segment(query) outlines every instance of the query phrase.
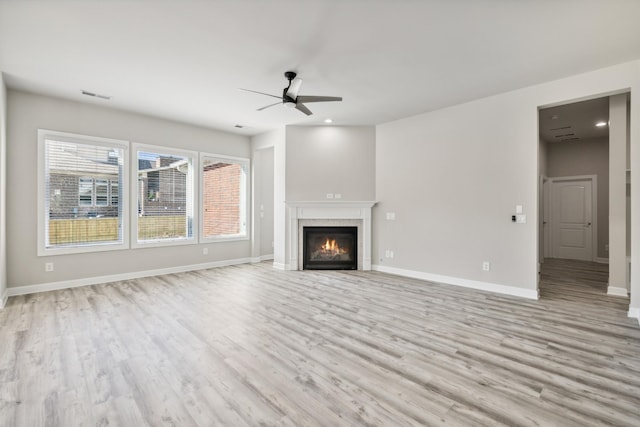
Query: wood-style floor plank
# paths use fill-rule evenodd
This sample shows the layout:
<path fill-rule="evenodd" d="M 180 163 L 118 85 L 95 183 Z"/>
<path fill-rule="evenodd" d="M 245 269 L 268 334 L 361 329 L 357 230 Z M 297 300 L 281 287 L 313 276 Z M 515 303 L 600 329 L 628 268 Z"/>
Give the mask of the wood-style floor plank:
<path fill-rule="evenodd" d="M 545 260 L 541 274 L 540 300 L 534 301 L 378 273 L 357 271 L 319 271 L 285 272 L 272 269 L 267 263 L 219 268 L 14 297 L 0 313 L 0 422 L 1 426 L 360 426 L 482 425 L 489 426 L 640 426 L 640 326 L 626 315 L 629 299 L 606 296 L 607 265 L 567 260 Z"/>

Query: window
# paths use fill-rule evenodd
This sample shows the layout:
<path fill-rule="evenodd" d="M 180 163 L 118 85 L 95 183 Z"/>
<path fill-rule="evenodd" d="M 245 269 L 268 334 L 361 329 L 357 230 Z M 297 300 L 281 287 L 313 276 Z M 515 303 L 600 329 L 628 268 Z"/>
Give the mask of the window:
<path fill-rule="evenodd" d="M 128 177 L 126 165 L 128 143 L 124 141 L 70 134 L 54 131 L 38 130 L 39 154 L 38 183 L 38 202 L 40 215 L 38 221 L 38 255 L 45 255 L 119 249 L 127 246 L 126 229 L 127 224 L 123 208 L 117 203 L 109 204 L 109 182 L 116 183 L 116 188 L 124 188 L 122 185 Z"/>
<path fill-rule="evenodd" d="M 116 180 L 111 180 L 110 183 L 110 205 L 115 206 L 117 206 L 119 202 L 119 182 Z"/>
<path fill-rule="evenodd" d="M 201 158 L 202 206 L 202 229 L 201 234 L 203 240 L 244 239 L 248 238 L 247 228 L 248 216 L 247 198 L 249 159 L 231 158 L 203 154 Z"/>
<path fill-rule="evenodd" d="M 192 243 L 194 242 L 193 228 L 194 224 L 194 166 L 196 157 L 194 153 L 174 150 L 166 148 L 135 145 L 135 188 L 136 198 L 135 207 L 136 211 L 134 229 L 135 234 L 134 245 Z"/>
<path fill-rule="evenodd" d="M 79 188 L 78 192 L 79 200 L 79 206 L 93 206 L 93 192 L 94 188 L 93 183 L 93 178 L 79 178 Z M 60 190 L 59 188 L 55 190 Z"/>
<path fill-rule="evenodd" d="M 109 180 L 105 179 L 95 179 L 95 206 L 109 206 Z"/>

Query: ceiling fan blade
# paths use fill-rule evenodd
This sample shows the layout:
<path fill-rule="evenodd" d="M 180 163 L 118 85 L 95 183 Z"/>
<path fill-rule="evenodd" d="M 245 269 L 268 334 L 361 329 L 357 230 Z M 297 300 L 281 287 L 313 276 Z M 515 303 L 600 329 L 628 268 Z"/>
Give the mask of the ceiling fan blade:
<path fill-rule="evenodd" d="M 307 107 L 300 103 L 297 103 L 295 108 L 308 116 L 313 114 Z"/>
<path fill-rule="evenodd" d="M 308 103 L 313 102 L 319 102 L 338 101 L 342 101 L 342 97 L 322 96 L 299 96 L 297 99 L 298 102 Z"/>
<path fill-rule="evenodd" d="M 298 78 L 295 78 L 292 82 L 289 88 L 285 94 L 295 100 L 297 97 L 302 83 L 302 79 Z"/>
<path fill-rule="evenodd" d="M 249 92 L 255 93 L 272 97 L 277 98 L 282 100 L 283 98 L 280 96 L 278 96 L 261 92 L 256 91 L 247 89 L 239 88 L 239 90 L 241 90 Z"/>
<path fill-rule="evenodd" d="M 261 111 L 266 109 L 270 107 L 282 104 L 282 102 L 278 102 L 271 104 L 260 108 L 255 111 Z"/>

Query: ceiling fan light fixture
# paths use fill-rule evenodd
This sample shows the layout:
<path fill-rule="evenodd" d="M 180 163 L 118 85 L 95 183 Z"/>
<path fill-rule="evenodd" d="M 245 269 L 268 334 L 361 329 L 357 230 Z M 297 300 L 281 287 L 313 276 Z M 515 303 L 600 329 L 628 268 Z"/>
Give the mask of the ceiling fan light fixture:
<path fill-rule="evenodd" d="M 296 103 L 291 101 L 286 101 L 285 100 L 284 105 L 289 108 L 294 108 L 296 107 Z"/>

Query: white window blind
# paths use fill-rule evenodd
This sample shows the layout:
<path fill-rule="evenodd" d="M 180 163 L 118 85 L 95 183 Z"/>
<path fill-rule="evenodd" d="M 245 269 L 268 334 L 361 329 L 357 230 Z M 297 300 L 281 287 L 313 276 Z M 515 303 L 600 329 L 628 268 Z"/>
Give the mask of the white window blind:
<path fill-rule="evenodd" d="M 248 208 L 247 203 L 247 186 L 249 162 L 247 159 L 241 159 L 218 157 L 210 155 L 203 155 L 201 159 L 202 201 L 202 235 L 204 239 L 218 239 L 241 238 L 247 237 Z"/>
<path fill-rule="evenodd" d="M 42 178 L 41 203 L 43 219 L 39 233 L 44 250 L 78 248 L 88 250 L 103 245 L 124 244 L 123 221 L 123 207 L 117 202 L 123 198 L 119 192 L 125 176 L 125 146 L 94 140 L 88 137 L 43 131 L 39 131 L 43 163 L 39 173 Z M 119 194 L 109 197 L 109 191 L 115 190 Z"/>
<path fill-rule="evenodd" d="M 193 239 L 194 181 L 193 158 L 190 154 L 168 153 L 145 149 L 136 149 L 137 175 L 137 243 L 185 241 Z"/>

